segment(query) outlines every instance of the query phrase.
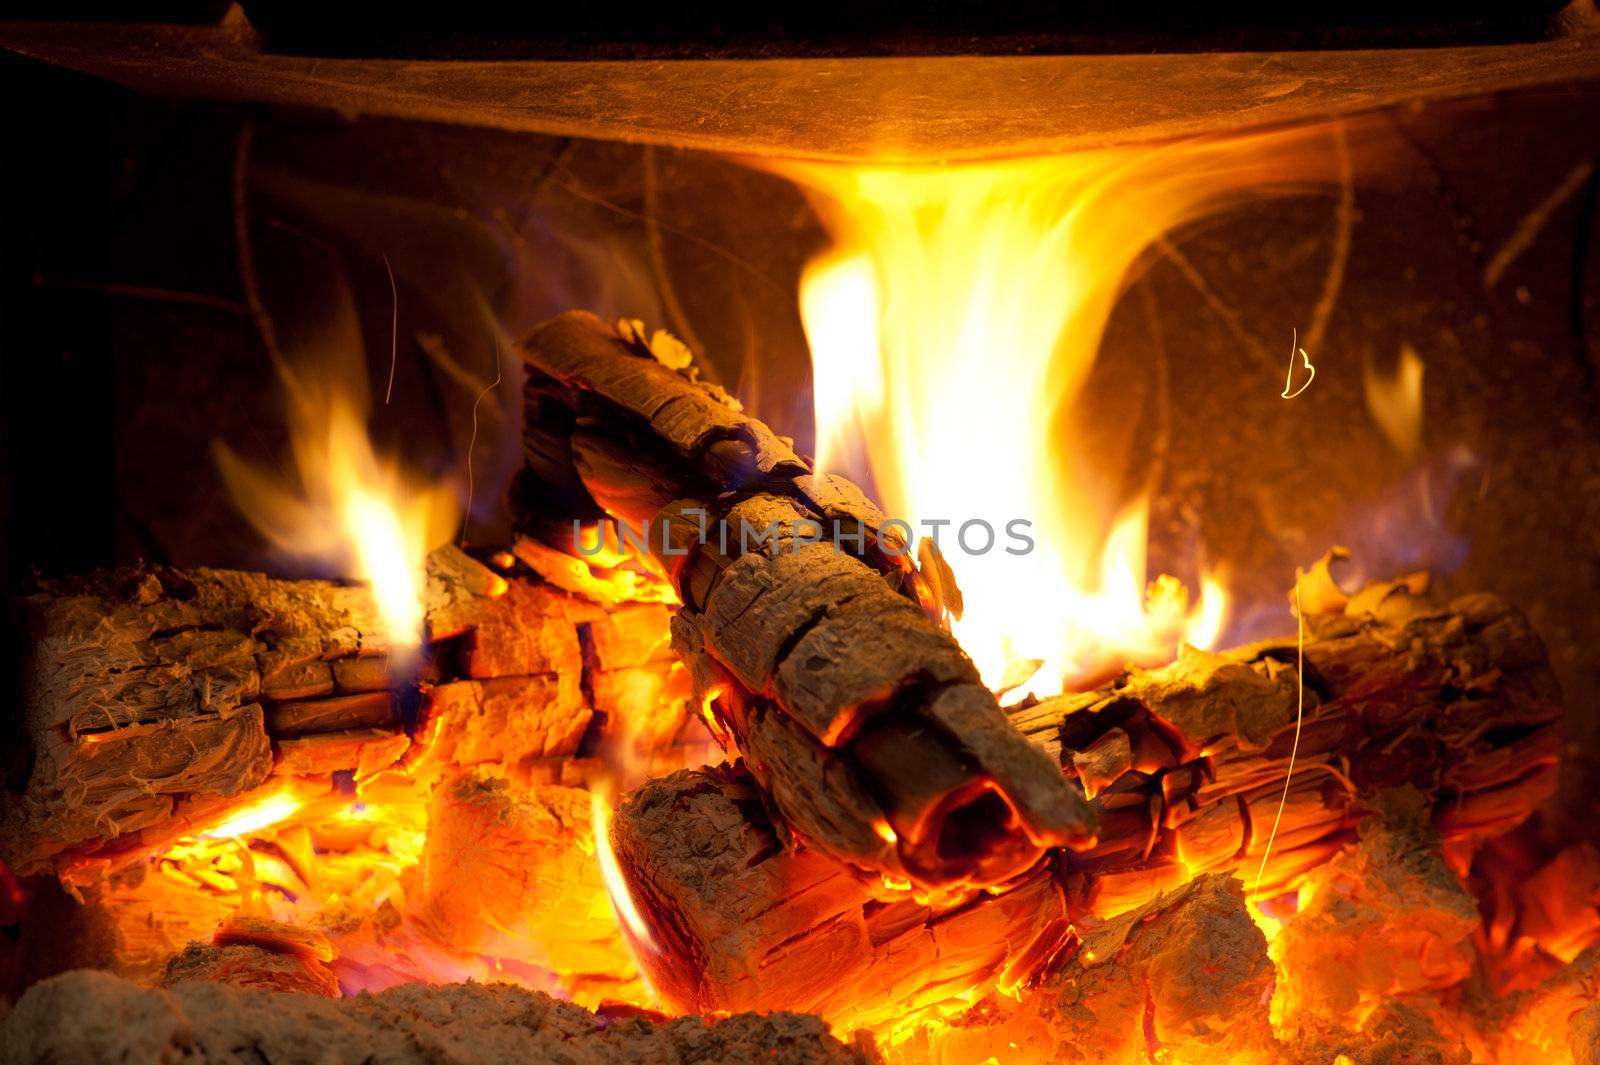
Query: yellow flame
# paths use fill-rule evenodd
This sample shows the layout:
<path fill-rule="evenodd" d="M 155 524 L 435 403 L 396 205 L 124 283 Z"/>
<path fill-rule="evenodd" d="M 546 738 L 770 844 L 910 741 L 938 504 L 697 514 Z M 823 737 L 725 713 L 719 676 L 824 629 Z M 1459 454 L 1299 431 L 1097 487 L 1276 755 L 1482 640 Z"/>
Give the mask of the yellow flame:
<path fill-rule="evenodd" d="M 793 163 L 778 168 L 809 190 L 834 243 L 804 274 L 799 302 L 813 357 L 818 467 L 872 482 L 890 514 L 914 522 L 950 520 L 941 541 L 963 594 L 966 610 L 952 628 L 992 688 L 1005 685 L 1008 664 L 1043 662 L 1028 688 L 1041 697 L 1114 666 L 1169 659 L 1181 640 L 1208 647 L 1221 631 L 1226 598 L 1219 580 L 1207 576 L 1198 605 L 1145 586 L 1146 499 L 1125 500 L 1099 486 L 1103 460 L 1076 431 L 1072 405 L 1081 398 L 1111 308 L 1140 256 L 1163 234 L 1247 189 L 1286 189 L 1324 180 L 1335 171 L 1326 132 L 1291 131 L 1249 138 L 948 167 L 911 168 Z M 999 544 L 983 555 L 949 549 L 950 537 L 969 519 L 982 519 L 998 530 Z M 1007 554 L 1006 523 L 1026 519 L 1035 547 L 1026 554 Z"/>
<path fill-rule="evenodd" d="M 656 945 L 652 932 L 632 897 L 615 856 L 609 837 L 610 804 L 603 788 L 597 788 L 591 792 L 591 812 L 597 857 L 601 868 L 602 878 L 618 918 L 628 933 L 635 950 L 646 949 L 654 952 Z"/>
<path fill-rule="evenodd" d="M 336 567 L 340 575 L 370 582 L 391 644 L 397 649 L 419 646 L 423 627 L 424 560 L 428 552 L 448 540 L 459 512 L 452 486 L 445 482 L 429 483 L 408 475 L 397 462 L 379 457 L 366 430 L 366 381 L 350 371 L 351 353 L 324 361 L 307 360 L 308 368 L 298 372 L 280 363 L 280 374 L 289 401 L 288 417 L 294 478 L 282 478 L 247 461 L 220 443 L 215 450 L 220 471 L 241 511 L 273 546 L 288 554 Z"/>
<path fill-rule="evenodd" d="M 410 544 L 398 510 L 380 495 L 358 485 L 351 487 L 340 508 L 343 525 L 355 549 L 358 574 L 371 582 L 378 605 L 388 627 L 391 640 L 400 646 L 414 646 L 420 642 L 423 617 L 420 571 L 421 555 L 413 555 L 418 549 L 425 556 L 426 547 Z"/>

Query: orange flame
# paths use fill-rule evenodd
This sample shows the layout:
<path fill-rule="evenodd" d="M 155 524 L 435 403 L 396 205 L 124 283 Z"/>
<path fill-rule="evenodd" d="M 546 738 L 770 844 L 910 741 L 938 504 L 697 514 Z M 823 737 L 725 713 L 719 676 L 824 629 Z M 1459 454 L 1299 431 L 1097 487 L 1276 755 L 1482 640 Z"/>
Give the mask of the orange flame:
<path fill-rule="evenodd" d="M 1146 588 L 1145 551 L 1147 509 L 1142 496 L 1129 503 L 1099 489 L 1070 414 L 1087 381 L 1106 320 L 1136 260 L 1162 235 L 1247 188 L 1283 188 L 1333 173 L 1324 132 L 1294 131 L 1250 138 L 936 168 L 786 164 L 781 169 L 811 191 L 835 245 L 806 270 L 799 299 L 813 358 L 818 467 L 872 482 L 890 514 L 910 521 L 949 520 L 943 543 L 966 604 L 952 628 L 992 688 L 1006 687 L 1037 661 L 1031 690 L 1040 697 L 1124 663 L 1151 664 L 1171 657 L 1180 641 L 1208 647 L 1218 638 L 1226 612 L 1221 582 L 1207 575 L 1196 605 L 1170 581 Z M 981 519 L 999 531 L 1000 545 L 982 554 L 949 549 L 950 539 L 970 519 Z M 1031 522 L 1032 551 L 1006 553 L 1005 526 L 1016 518 Z M 970 537 L 980 547 L 986 535 L 976 526 Z"/>

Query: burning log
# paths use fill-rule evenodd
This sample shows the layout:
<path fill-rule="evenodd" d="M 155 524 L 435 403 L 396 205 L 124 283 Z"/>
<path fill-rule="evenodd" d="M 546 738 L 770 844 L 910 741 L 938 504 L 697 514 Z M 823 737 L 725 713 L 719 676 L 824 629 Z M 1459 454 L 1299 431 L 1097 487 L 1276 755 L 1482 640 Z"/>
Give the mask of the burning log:
<path fill-rule="evenodd" d="M 682 774 L 641 787 L 618 809 L 612 834 L 624 874 L 652 929 L 667 946 L 645 959 L 656 988 L 684 1010 L 797 1006 L 835 1020 L 888 1019 L 1029 979 L 1067 938 L 1069 922 L 1124 913 L 1205 872 L 1238 871 L 1252 881 L 1266 854 L 1296 730 L 1295 640 L 1267 642 L 1217 656 L 1192 651 L 1168 668 L 1130 673 L 1097 691 L 1054 699 L 1014 711 L 1012 721 L 1057 757 L 1098 809 L 1102 830 L 1093 848 L 1057 854 L 1051 865 L 952 904 L 929 907 L 860 880 L 813 848 L 786 849 L 751 792 L 724 771 Z M 1523 617 L 1494 596 L 1469 596 L 1439 608 L 1399 585 L 1381 585 L 1353 598 L 1341 614 L 1307 617 L 1305 712 L 1288 800 L 1260 880 L 1265 897 L 1292 887 L 1350 843 L 1381 789 L 1409 785 L 1422 793 L 1431 825 L 1449 842 L 1479 838 L 1517 824 L 1551 790 L 1559 746 L 1560 696 L 1540 643 Z M 941 928 L 967 929 L 988 921 L 983 948 L 963 953 L 937 947 Z"/>
<path fill-rule="evenodd" d="M 810 846 L 860 870 L 934 890 L 1001 884 L 1036 863 L 1048 847 L 1087 843 L 1094 829 L 1087 807 L 1046 758 L 1016 734 L 954 640 L 918 604 L 919 581 L 893 528 L 854 485 L 835 477 L 817 477 L 785 441 L 687 369 L 688 353 L 661 333 L 647 342 L 636 322 L 614 330 L 589 314 L 572 312 L 539 326 L 521 345 L 529 367 L 527 444 L 530 474 L 521 489 L 524 502 L 557 492 L 570 515 L 583 499 L 637 529 L 684 604 L 673 620 L 673 646 L 690 666 L 696 697 L 705 698 L 789 827 Z"/>
<path fill-rule="evenodd" d="M 333 771 L 350 770 L 363 779 L 401 761 L 426 757 L 439 764 L 522 764 L 574 755 L 596 714 L 638 708 L 643 674 L 655 677 L 646 694 L 669 704 L 685 695 L 666 644 L 667 610 L 656 603 L 621 608 L 616 616 L 534 579 L 503 577 L 450 546 L 428 558 L 426 651 L 395 651 L 368 588 L 321 581 L 293 581 L 234 571 L 135 567 L 52 583 L 18 603 L 29 650 L 24 664 L 23 725 L 35 755 L 23 794 L 6 797 L 0 858 L 22 875 L 48 870 L 85 878 L 270 801 L 300 780 L 325 784 Z M 640 648 L 653 625 L 656 646 Z M 633 640 L 612 635 L 631 625 Z"/>
<path fill-rule="evenodd" d="M 24 725 L 35 749 L 29 789 L 8 811 L 6 862 L 27 873 L 76 848 L 93 853 L 106 842 L 160 828 L 198 809 L 220 810 L 266 783 L 274 762 L 264 703 L 269 700 L 291 722 L 318 698 L 343 701 L 329 660 L 388 652 L 381 623 L 367 592 L 324 582 L 281 582 L 256 574 L 139 568 L 96 574 L 81 580 L 56 583 L 20 603 L 29 653 L 24 669 Z"/>
<path fill-rule="evenodd" d="M 1098 807 L 1103 829 L 1095 846 L 1071 855 L 1068 887 L 1076 909 L 1116 913 L 1197 872 L 1255 868 L 1272 848 L 1260 888 L 1268 895 L 1283 890 L 1355 838 L 1355 825 L 1378 790 L 1409 785 L 1424 793 L 1434 826 L 1447 840 L 1490 837 L 1518 825 L 1554 788 L 1563 714 L 1560 690 L 1537 634 L 1519 612 L 1493 595 L 1468 595 L 1441 607 L 1400 582 L 1372 584 L 1336 612 L 1305 617 L 1303 719 L 1297 728 L 1296 640 L 1270 641 L 1218 655 L 1188 649 L 1169 667 L 1131 673 L 1096 691 L 1051 699 L 1011 715 L 1021 731 L 1055 752 Z M 1282 796 L 1292 754 L 1296 764 L 1286 802 Z"/>
<path fill-rule="evenodd" d="M 33 985 L 0 1024 L 0 1065 L 48 1061 L 68 1065 L 88 1065 L 108 1061 L 236 1061 L 243 1046 L 255 1061 L 305 1060 L 308 1040 L 315 1043 L 315 1060 L 332 1065 L 354 1065 L 374 1061 L 413 1065 L 447 1060 L 458 1065 L 496 1065 L 508 1061 L 561 1061 L 581 1065 L 632 1062 L 692 1061 L 704 1065 L 741 1065 L 758 1060 L 783 1065 L 868 1065 L 877 1059 L 869 1044 L 843 1045 L 815 1018 L 783 1013 L 761 1016 L 746 1014 L 709 1022 L 694 1018 L 667 1020 L 635 1011 L 596 1014 L 537 992 L 502 984 L 405 985 L 381 993 L 337 1000 L 200 982 L 182 983 L 168 990 L 147 990 L 108 974 L 81 969 Z"/>

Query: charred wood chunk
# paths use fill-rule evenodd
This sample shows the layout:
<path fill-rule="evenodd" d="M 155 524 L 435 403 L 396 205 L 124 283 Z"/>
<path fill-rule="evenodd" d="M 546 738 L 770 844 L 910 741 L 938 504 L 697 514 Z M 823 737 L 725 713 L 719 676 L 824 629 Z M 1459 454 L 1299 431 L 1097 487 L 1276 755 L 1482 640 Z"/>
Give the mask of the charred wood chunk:
<path fill-rule="evenodd" d="M 233 916 L 218 929 L 209 944 L 192 943 L 168 962 L 161 984 L 169 988 L 193 981 L 223 984 L 238 988 L 297 992 L 337 999 L 341 994 L 338 980 L 327 964 L 335 959 L 332 947 L 320 933 L 250 916 Z"/>
<path fill-rule="evenodd" d="M 457 649 L 457 675 L 480 679 L 552 674 L 581 674 L 582 658 L 575 625 L 587 612 L 569 596 L 545 584 L 526 580 L 506 580 L 451 546 L 430 555 L 427 606 L 429 637 L 437 644 L 449 640 Z"/>
<path fill-rule="evenodd" d="M 384 690 L 310 700 L 273 704 L 266 711 L 266 729 L 274 737 L 290 738 L 355 729 L 399 726 L 398 711 L 392 692 Z"/>
<path fill-rule="evenodd" d="M 274 763 L 259 703 L 190 716 L 138 723 L 72 737 L 56 729 L 35 736 L 35 764 L 27 791 L 8 805 L 5 834 L 5 861 L 22 871 L 34 871 L 57 855 L 82 847 L 97 849 L 102 843 L 164 822 L 191 795 L 225 799 L 245 795 L 265 781 Z"/>
<path fill-rule="evenodd" d="M 1491 1035 L 1491 1045 L 1499 1060 L 1525 1061 L 1558 1060 L 1565 1049 L 1574 1061 L 1594 1060 L 1597 1056 L 1595 1004 L 1600 1001 L 1600 945 L 1584 951 L 1568 965 L 1542 982 L 1538 987 L 1513 995 L 1499 1012 L 1503 1022 Z"/>
<path fill-rule="evenodd" d="M 1094 832 L 1088 807 L 1051 761 L 1015 733 L 955 640 L 920 605 L 908 582 L 917 580 L 904 542 L 859 488 L 840 478 L 815 475 L 789 445 L 687 369 L 683 351 L 627 322 L 615 329 L 589 315 L 571 312 L 538 327 L 522 344 L 533 394 L 546 404 L 554 389 L 566 388 L 572 417 L 568 451 L 592 499 L 636 531 L 685 604 L 674 620 L 675 648 L 688 665 L 696 701 L 708 700 L 725 734 L 748 759 L 789 832 L 864 872 L 936 892 L 1003 883 L 1036 864 L 1050 846 L 1085 844 Z M 528 426 L 530 440 L 543 442 L 552 420 L 542 414 Z"/>
<path fill-rule="evenodd" d="M 1592 1002 L 1572 1016 L 1568 1023 L 1568 1047 L 1574 1065 L 1597 1065 L 1600 1061 L 1600 1002 Z"/>
<path fill-rule="evenodd" d="M 434 687 L 426 694 L 423 738 L 432 757 L 441 762 L 465 766 L 492 762 L 511 765 L 535 759 L 574 755 L 593 716 L 593 709 L 585 704 L 578 674 L 565 674 L 455 681 Z"/>
<path fill-rule="evenodd" d="M 359 778 L 364 778 L 398 761 L 410 747 L 411 740 L 404 732 L 381 728 L 365 728 L 347 731 L 323 733 L 278 741 L 275 745 L 277 755 L 274 771 L 277 775 L 311 776 L 351 770 Z"/>
<path fill-rule="evenodd" d="M 1164 1051 L 1176 1060 L 1194 1060 L 1212 1056 L 1231 1061 L 1271 1061 L 1272 1036 L 1266 1008 L 1276 979 L 1264 936 L 1248 914 L 1241 882 L 1225 876 L 1207 875 L 1120 917 L 1081 925 L 1082 944 L 1078 954 L 1045 980 L 1036 1003 L 1063 1047 L 1074 1047 L 1096 1061 L 1138 1063 Z"/>

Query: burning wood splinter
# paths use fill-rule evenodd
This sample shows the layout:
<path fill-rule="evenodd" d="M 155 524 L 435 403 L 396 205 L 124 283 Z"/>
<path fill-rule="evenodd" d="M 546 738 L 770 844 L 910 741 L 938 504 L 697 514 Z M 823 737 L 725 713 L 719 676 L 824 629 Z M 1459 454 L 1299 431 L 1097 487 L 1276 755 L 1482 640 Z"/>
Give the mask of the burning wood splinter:
<path fill-rule="evenodd" d="M 917 604 L 917 578 L 902 542 L 856 486 L 840 478 L 815 476 L 789 444 L 719 391 L 680 370 L 682 350 L 659 353 L 630 322 L 624 335 L 587 313 L 569 312 L 538 327 L 521 345 L 530 368 L 527 441 L 534 468 L 551 473 L 544 491 L 580 492 L 628 527 L 671 578 L 684 605 L 673 621 L 674 647 L 690 665 L 696 689 L 797 836 L 852 867 L 930 891 L 1003 883 L 1034 865 L 1049 847 L 1088 845 L 1095 829 L 1088 806 L 1049 759 L 1012 729 L 957 642 Z"/>

